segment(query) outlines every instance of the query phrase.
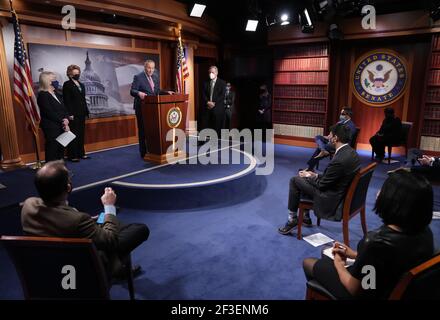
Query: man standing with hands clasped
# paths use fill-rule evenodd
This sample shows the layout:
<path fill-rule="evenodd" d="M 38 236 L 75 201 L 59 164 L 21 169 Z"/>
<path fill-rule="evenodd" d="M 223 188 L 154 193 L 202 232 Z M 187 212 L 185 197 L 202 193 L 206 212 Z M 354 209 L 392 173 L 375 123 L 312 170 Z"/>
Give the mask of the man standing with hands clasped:
<path fill-rule="evenodd" d="M 211 66 L 209 69 L 209 76 L 210 80 L 205 83 L 203 90 L 203 102 L 201 110 L 201 117 L 203 122 L 202 129 L 208 128 L 212 129 L 216 131 L 219 139 L 221 135 L 221 130 L 223 126 L 225 114 L 225 108 L 224 103 L 226 88 L 226 83 L 218 77 L 218 68 L 215 66 Z"/>

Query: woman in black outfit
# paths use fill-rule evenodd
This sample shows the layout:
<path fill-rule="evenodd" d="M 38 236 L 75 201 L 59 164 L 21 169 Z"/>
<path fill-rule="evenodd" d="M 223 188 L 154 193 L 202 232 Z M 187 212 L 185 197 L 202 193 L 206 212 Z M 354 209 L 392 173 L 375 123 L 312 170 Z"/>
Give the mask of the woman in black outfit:
<path fill-rule="evenodd" d="M 390 144 L 398 143 L 401 138 L 402 126 L 401 120 L 397 117 L 395 117 L 395 113 L 393 108 L 386 108 L 384 111 L 385 115 L 385 119 L 384 119 L 380 129 L 374 136 L 370 138 L 370 143 L 372 147 L 373 151 L 376 155 L 376 160 L 381 162 L 384 158 L 385 154 L 385 147 Z"/>
<path fill-rule="evenodd" d="M 315 279 L 332 294 L 339 299 L 365 298 L 370 299 L 387 299 L 402 275 L 409 270 L 432 257 L 434 253 L 433 235 L 429 227 L 432 218 L 433 208 L 433 191 L 431 185 L 424 177 L 402 170 L 398 170 L 390 174 L 378 196 L 375 207 L 375 211 L 382 219 L 384 224 L 376 230 L 370 232 L 359 242 L 357 252 L 342 244 L 336 243 L 333 250 L 334 261 L 326 256 L 320 259 L 309 258 L 304 260 L 303 265 L 307 280 Z M 372 271 L 362 273 L 364 266 L 371 266 L 375 268 L 376 274 L 376 289 L 374 290 L 362 287 L 362 279 Z M 346 258 L 356 259 L 354 264 L 346 269 L 345 262 Z"/>
<path fill-rule="evenodd" d="M 70 79 L 63 84 L 63 99 L 69 113 L 70 127 L 72 131 L 77 137 L 68 145 L 68 159 L 74 162 L 79 162 L 81 157 L 83 159 L 88 159 L 91 157 L 86 156 L 84 148 L 85 118 L 90 116 L 86 101 L 85 94 L 85 85 L 79 81 L 81 71 L 79 66 L 75 65 L 70 65 L 67 69 L 67 75 Z"/>
<path fill-rule="evenodd" d="M 62 145 L 56 141 L 56 138 L 65 131 L 70 131 L 69 127 L 68 112 L 64 105 L 61 97 L 55 91 L 59 85 L 55 74 L 48 71 L 40 73 L 39 82 L 39 92 L 37 102 L 40 110 L 41 118 L 40 126 L 43 131 L 45 139 L 45 160 L 46 162 L 63 159 L 64 153 L 64 149 Z"/>

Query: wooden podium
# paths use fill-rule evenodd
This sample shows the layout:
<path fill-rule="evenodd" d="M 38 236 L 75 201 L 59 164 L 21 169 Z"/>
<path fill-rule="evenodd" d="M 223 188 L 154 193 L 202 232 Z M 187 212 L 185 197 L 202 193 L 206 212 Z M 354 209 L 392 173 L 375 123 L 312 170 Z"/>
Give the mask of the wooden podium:
<path fill-rule="evenodd" d="M 145 155 L 144 160 L 151 162 L 162 164 L 167 162 L 167 153 L 177 159 L 185 158 L 186 154 L 181 151 L 168 152 L 173 149 L 173 141 L 166 141 L 167 134 L 170 130 L 177 129 L 186 130 L 186 123 L 188 100 L 188 95 L 174 94 L 176 95 L 169 95 L 147 96 L 142 102 L 142 114 L 144 126 L 147 149 L 148 153 Z"/>

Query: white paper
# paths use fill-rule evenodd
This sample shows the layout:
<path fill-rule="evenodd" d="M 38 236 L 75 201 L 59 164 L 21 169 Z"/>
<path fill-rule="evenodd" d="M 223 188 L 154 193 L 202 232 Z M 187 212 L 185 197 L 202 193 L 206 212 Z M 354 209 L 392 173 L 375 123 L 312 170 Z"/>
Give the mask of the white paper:
<path fill-rule="evenodd" d="M 438 212 L 433 212 L 433 219 L 440 219 L 440 212 L 436 211 Z"/>
<path fill-rule="evenodd" d="M 332 259 L 333 260 L 334 260 L 334 256 L 332 252 L 333 248 L 334 247 L 330 247 L 324 250 L 323 249 L 323 254 Z M 345 267 L 346 265 L 346 267 L 350 266 L 354 264 L 355 260 L 350 258 L 347 258 L 346 261 Z"/>
<path fill-rule="evenodd" d="M 335 241 L 322 233 L 317 233 L 303 238 L 304 240 L 315 247 L 317 247 L 325 244 L 331 242 Z"/>
<path fill-rule="evenodd" d="M 0 189 L 6 189 L 6 186 L 0 183 Z"/>
<path fill-rule="evenodd" d="M 66 131 L 68 132 L 65 132 L 56 138 L 56 142 L 57 141 L 64 147 L 65 147 L 72 141 L 76 138 L 76 134 L 75 136 L 71 131 Z"/>

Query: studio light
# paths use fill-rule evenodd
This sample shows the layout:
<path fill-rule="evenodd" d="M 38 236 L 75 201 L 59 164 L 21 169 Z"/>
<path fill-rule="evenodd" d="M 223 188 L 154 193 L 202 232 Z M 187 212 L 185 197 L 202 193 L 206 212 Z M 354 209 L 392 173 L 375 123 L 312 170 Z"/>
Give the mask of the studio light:
<path fill-rule="evenodd" d="M 259 21 L 257 20 L 253 20 L 249 19 L 247 23 L 246 30 L 247 31 L 255 32 L 257 28 Z"/>
<path fill-rule="evenodd" d="M 304 13 L 307 20 L 308 25 L 311 26 L 312 26 L 312 23 L 307 9 L 308 8 L 304 9 Z"/>
<path fill-rule="evenodd" d="M 198 17 L 198 18 L 202 17 L 203 14 L 206 8 L 206 5 L 198 3 L 195 3 L 192 8 L 190 14 L 191 17 Z"/>
<path fill-rule="evenodd" d="M 281 22 L 281 24 L 282 26 L 290 24 L 289 18 L 288 14 L 282 14 L 280 18 Z"/>
<path fill-rule="evenodd" d="M 314 30 L 314 26 L 307 8 L 304 9 L 304 10 L 300 12 L 299 17 L 302 33 L 312 33 Z"/>

